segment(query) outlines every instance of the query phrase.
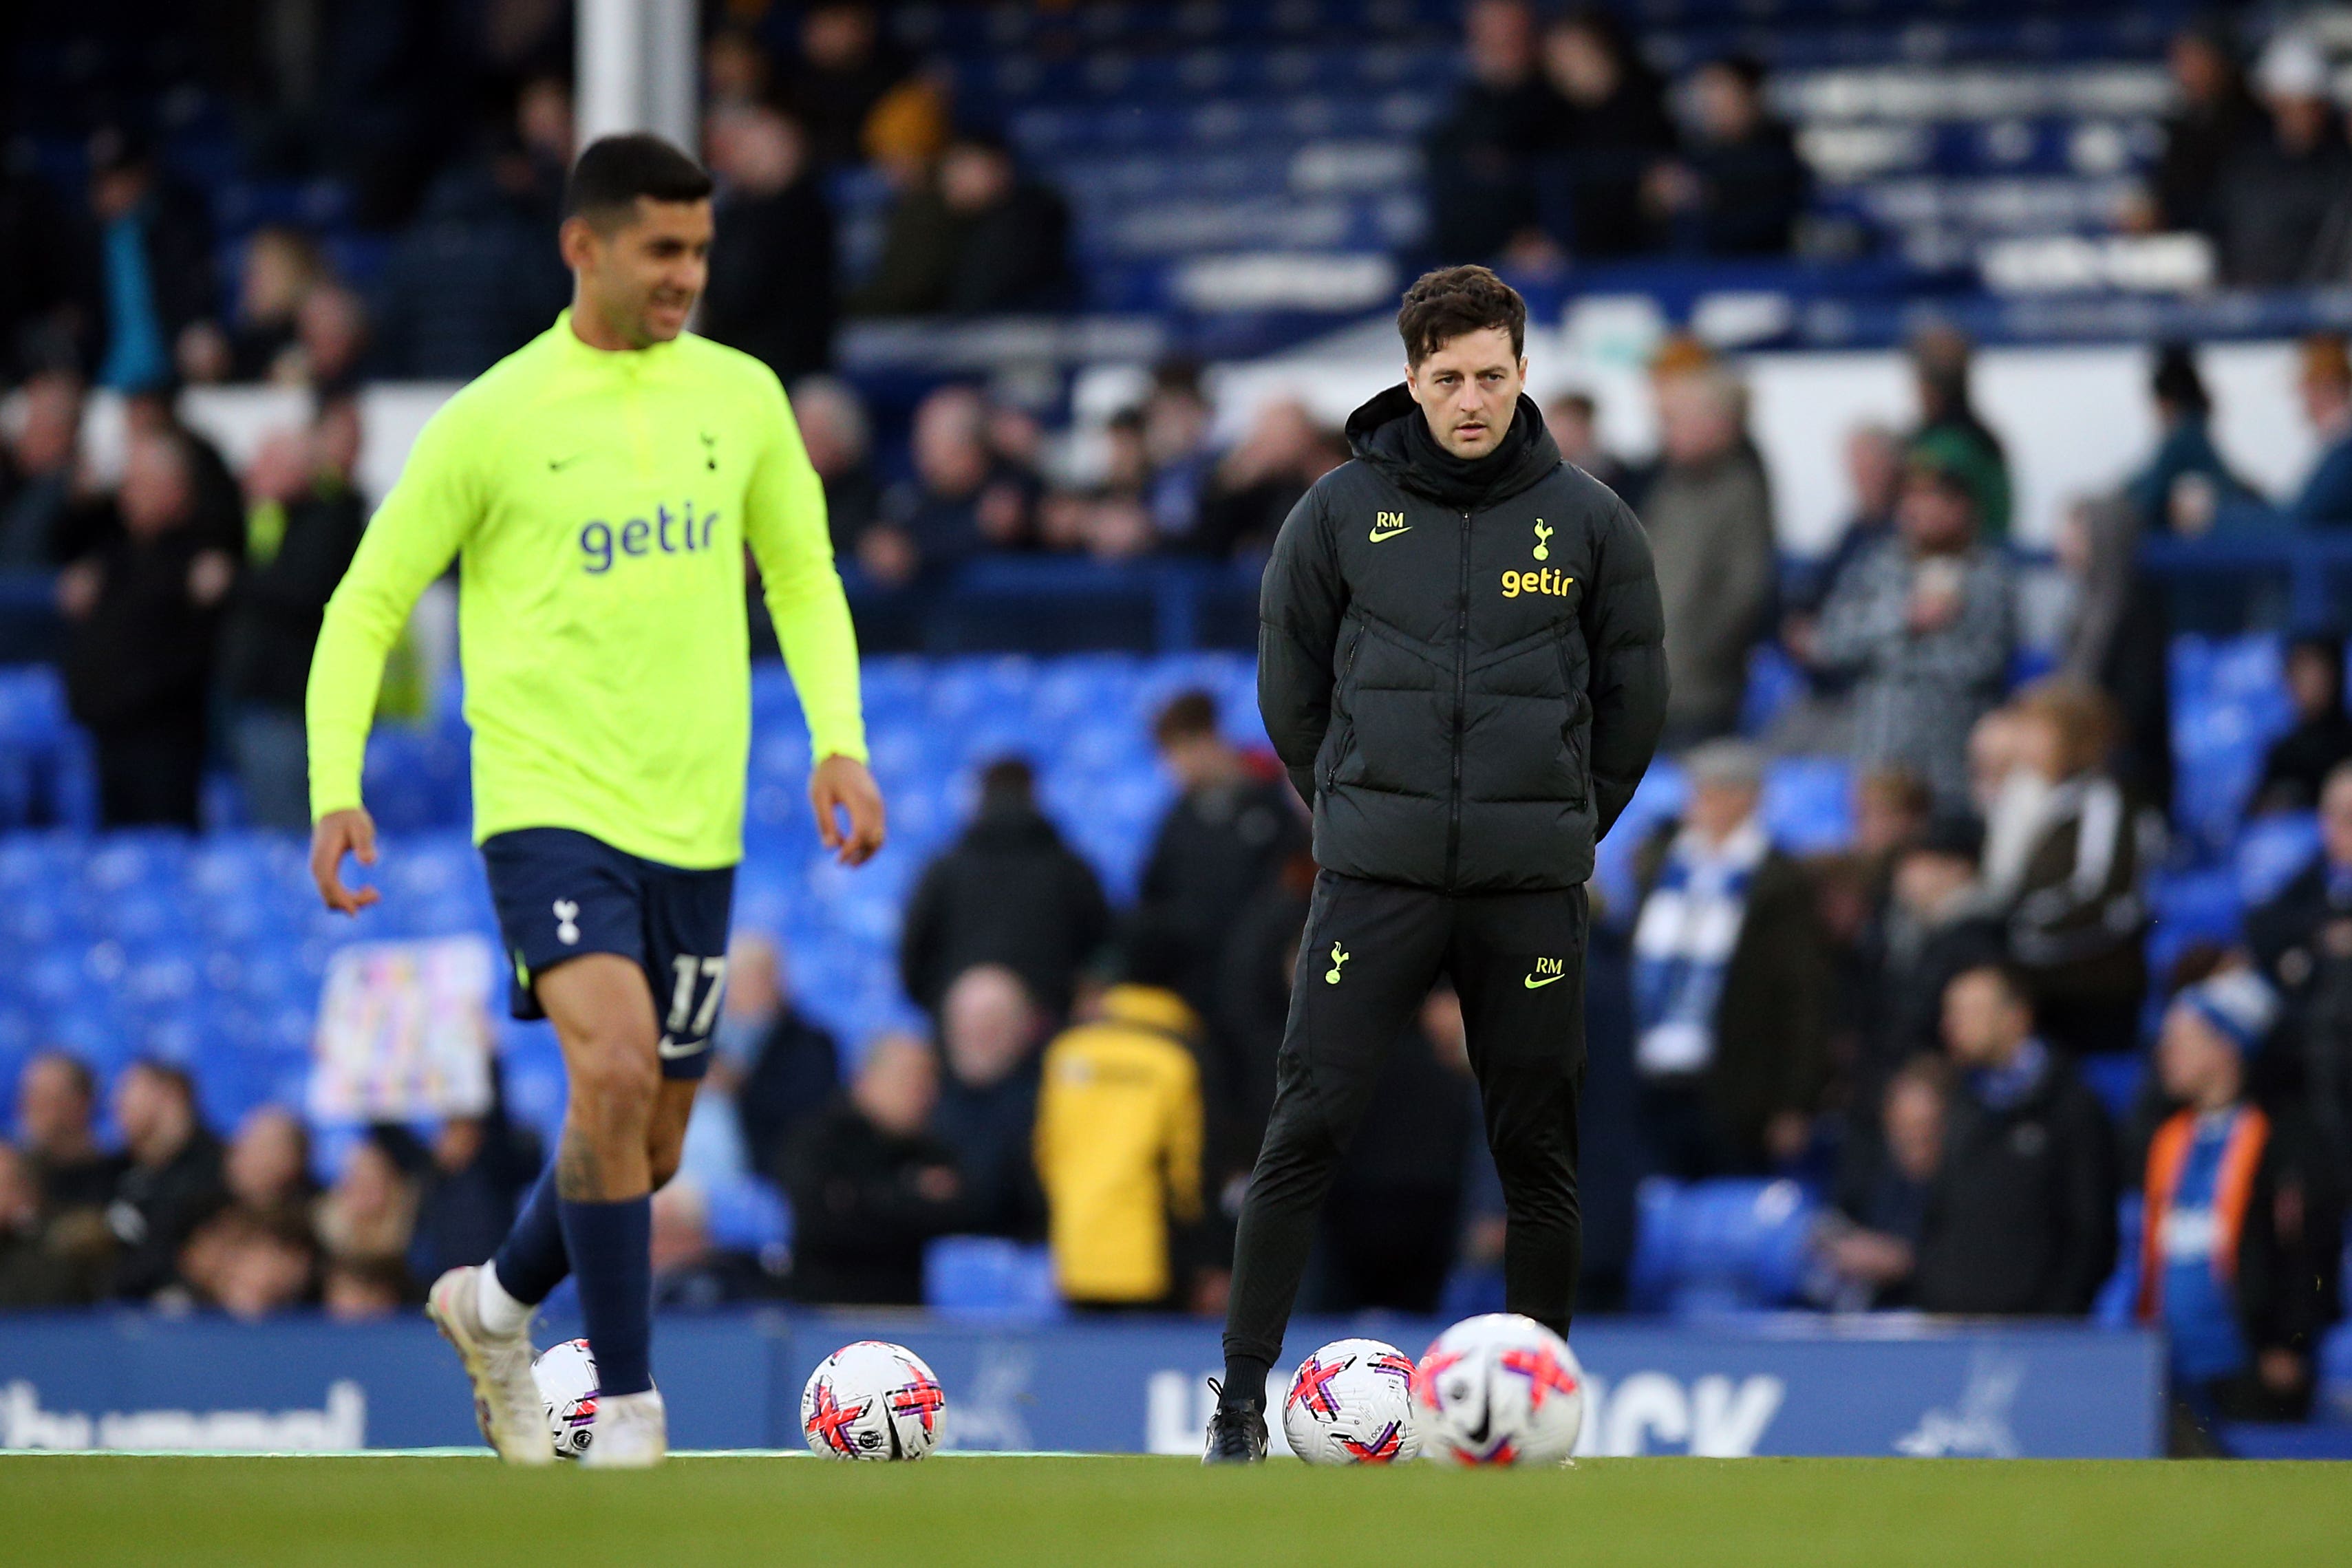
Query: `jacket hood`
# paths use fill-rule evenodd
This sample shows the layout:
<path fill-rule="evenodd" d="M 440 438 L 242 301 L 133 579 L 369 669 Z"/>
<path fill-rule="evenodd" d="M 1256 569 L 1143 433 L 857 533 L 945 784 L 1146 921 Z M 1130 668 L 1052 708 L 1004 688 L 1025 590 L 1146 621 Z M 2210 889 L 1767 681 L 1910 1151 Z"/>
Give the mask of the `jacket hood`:
<path fill-rule="evenodd" d="M 1108 988 L 1102 996 L 1100 1024 L 1132 1027 L 1179 1037 L 1190 1037 L 1197 1033 L 1202 1020 L 1178 993 L 1159 987 L 1123 982 Z"/>
<path fill-rule="evenodd" d="M 1468 507 L 1493 504 L 1530 487 L 1559 467 L 1563 458 L 1535 402 L 1523 392 L 1518 398 L 1512 423 L 1497 451 L 1480 460 L 1456 459 L 1437 446 L 1406 384 L 1400 382 L 1368 400 L 1349 415 L 1344 430 L 1354 455 L 1403 487 L 1451 506 Z"/>

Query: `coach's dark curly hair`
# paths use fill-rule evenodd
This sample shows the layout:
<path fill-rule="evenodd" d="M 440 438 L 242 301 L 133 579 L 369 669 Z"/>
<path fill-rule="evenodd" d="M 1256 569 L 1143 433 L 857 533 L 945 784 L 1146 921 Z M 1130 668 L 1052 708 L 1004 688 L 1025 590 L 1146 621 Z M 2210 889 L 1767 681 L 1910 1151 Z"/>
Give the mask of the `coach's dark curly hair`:
<path fill-rule="evenodd" d="M 1525 298 L 1487 267 L 1469 265 L 1434 270 L 1422 276 L 1406 292 L 1396 321 L 1411 364 L 1417 365 L 1449 340 L 1492 327 L 1507 329 L 1515 359 L 1523 354 L 1527 313 Z"/>

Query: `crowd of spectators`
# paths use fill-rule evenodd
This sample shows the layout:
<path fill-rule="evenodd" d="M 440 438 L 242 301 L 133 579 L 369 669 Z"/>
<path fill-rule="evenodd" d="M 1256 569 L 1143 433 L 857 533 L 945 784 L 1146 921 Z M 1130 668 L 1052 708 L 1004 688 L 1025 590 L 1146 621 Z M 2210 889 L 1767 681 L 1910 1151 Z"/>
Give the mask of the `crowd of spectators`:
<path fill-rule="evenodd" d="M 89 113 L 117 113 L 89 131 L 83 188 L 69 192 L 27 168 L 0 170 L 0 383 L 59 371 L 124 393 L 210 383 L 278 382 L 342 391 L 359 378 L 468 380 L 544 329 L 569 299 L 570 282 L 552 243 L 575 138 L 566 7 L 495 3 L 451 37 L 421 37 L 415 7 L 362 2 L 328 26 L 289 26 L 276 52 L 321 50 L 364 78 L 332 115 L 227 64 L 213 73 L 247 118 L 242 159 L 260 174 L 331 175 L 353 192 L 366 266 L 350 269 L 348 235 L 278 218 L 219 246 L 211 201 L 170 166 L 146 124 L 96 99 Z M 808 7 L 735 6 L 705 39 L 703 154 L 719 183 L 719 222 L 700 330 L 762 359 L 789 382 L 829 367 L 838 319 L 1055 309 L 1073 303 L 1064 199 L 1029 172 L 991 127 L 960 121 L 944 82 L 890 43 L 871 4 L 830 0 Z M 871 170 L 890 190 L 876 253 L 846 277 L 835 176 Z M 417 80 L 411 57 L 438 53 L 443 80 Z M 279 135 L 285 115 L 330 122 Z"/>
<path fill-rule="evenodd" d="M 2315 37 L 2289 27 L 2275 34 L 2249 68 L 2236 29 L 2219 13 L 2176 34 L 2167 54 L 2178 105 L 2164 125 L 2164 146 L 2149 178 L 2120 216 L 2126 232 L 2184 232 L 2204 235 L 2213 245 L 2221 280 L 2243 287 L 2277 287 L 2339 282 L 2352 274 L 2352 152 L 2345 113 L 2333 90 L 2327 55 Z"/>
<path fill-rule="evenodd" d="M 2070 507 L 2054 537 L 2064 606 L 2047 673 L 2023 685 L 2014 490 L 2003 444 L 1972 398 L 1970 345 L 1936 327 L 1910 345 L 1917 415 L 1850 432 L 1851 516 L 1825 556 L 1791 573 L 1777 559 L 1773 489 L 1736 362 L 1676 337 L 1652 361 L 1656 456 L 1612 454 L 1591 395 L 1564 392 L 1540 409 L 1562 452 L 1623 494 L 1648 530 L 1664 602 L 1683 807 L 1633 853 L 1631 901 L 1598 906 L 1591 948 L 1585 1302 L 1625 1301 L 1635 1180 L 1794 1176 L 1830 1196 L 1809 1291 L 1825 1307 L 2081 1316 L 2126 1259 L 2130 1313 L 2168 1329 L 2177 1383 L 2199 1415 L 2294 1415 L 2309 1405 L 2352 1184 L 2352 737 L 2340 635 L 2304 627 L 2285 666 L 2296 722 L 2265 756 L 2248 810 L 2317 814 L 2319 855 L 2247 920 L 2245 940 L 2148 972 L 2149 877 L 2164 860 L 2172 776 L 2166 604 L 2137 564 L 2142 539 L 2232 531 L 2258 515 L 2312 528 L 2352 526 L 2352 359 L 2336 336 L 2300 344 L 2296 383 L 2320 455 L 2291 494 L 2265 498 L 2214 442 L 2212 397 L 2189 349 L 2161 349 L 2149 376 L 2159 444 L 2123 486 Z M 1265 1124 L 1313 870 L 1301 801 L 1192 692 L 1156 714 L 1152 736 L 1176 795 L 1122 910 L 1041 806 L 1027 759 L 985 767 L 971 822 L 912 885 L 898 949 L 900 981 L 929 1027 L 841 1049 L 794 1004 L 783 953 L 745 934 L 679 1176 L 656 1204 L 656 1291 L 676 1306 L 778 1294 L 824 1303 L 918 1303 L 927 1242 L 959 1232 L 1047 1244 L 1063 1296 L 1085 1310 L 1220 1309 L 1234 1215 Z M 526 72 L 499 135 L 376 192 L 416 218 L 365 303 L 300 231 L 261 230 L 222 308 L 202 220 L 134 136 L 98 137 L 70 274 L 13 277 L 9 351 L 33 370 L 0 462 L 0 566 L 56 569 L 69 704 L 94 738 L 103 822 L 195 825 L 206 756 L 232 761 L 253 821 L 305 827 L 300 673 L 360 531 L 358 377 L 467 374 L 545 324 L 563 298 L 546 236 L 572 132 L 562 79 Z M 859 394 L 827 371 L 839 315 L 1030 308 L 1064 298 L 1061 204 L 888 47 L 862 5 L 808 7 L 791 51 L 730 31 L 708 45 L 709 144 L 723 211 L 703 325 L 784 374 L 865 617 L 885 627 L 960 566 L 989 553 L 1252 559 L 1348 445 L 1295 401 L 1267 402 L 1225 444 L 1201 366 L 1167 361 L 1101 429 L 1062 443 L 976 385 L 936 386 L 916 404 L 905 472 L 885 462 Z M 319 1190 L 301 1119 L 265 1106 L 221 1140 L 180 1067 L 141 1061 L 112 1084 L 109 1119 L 87 1067 L 51 1052 L 25 1069 L 14 1142 L 0 1142 L 0 1306 L 139 1301 L 254 1315 L 309 1302 L 345 1318 L 397 1310 L 443 1265 L 488 1255 L 539 1154 L 501 1115 L 366 1133 Z M 1441 231 L 1529 266 L 1635 254 L 1777 255 L 1800 237 L 1804 169 L 1748 61 L 1706 63 L 1671 98 L 1607 11 L 1576 10 L 1541 28 L 1519 0 L 1473 0 L 1467 85 L 1434 136 Z M 1428 1312 L 1465 1280 L 1497 1279 L 1504 1223 L 1453 998 L 1441 989 L 1402 1039 L 1324 1213 L 1309 1306 Z M 2246 85 L 2223 35 L 2199 28 L 2172 47 L 2183 99 L 2138 225 L 2209 232 L 2237 282 L 2330 277 L 2352 157 L 2305 45 L 2277 43 Z M 1856 764 L 1851 849 L 1804 857 L 1776 842 L 1760 807 L 1773 753 L 1844 754 Z M 310 416 L 264 441 L 239 475 L 173 412 L 178 384 L 229 379 L 302 389 Z M 895 192 L 873 271 L 843 296 L 825 174 L 863 159 Z M 774 1184 L 793 1215 L 790 1260 L 729 1255 L 712 1241 L 709 1197 L 750 1175 Z M 102 478 L 80 447 L 88 388 L 123 394 L 121 472 Z M 1786 663 L 1801 691 L 1759 727 L 1751 688 L 1762 649 Z M 2136 1055 L 2150 1068 L 2119 1114 L 2091 1085 Z M 2144 1233 L 2117 1237 L 2117 1195 L 2143 1194 Z"/>
<path fill-rule="evenodd" d="M 54 1051 L 32 1057 L 19 1076 L 15 1141 L 0 1141 L 0 1307 L 56 1309 L 119 1301 L 254 1318 L 299 1306 L 317 1306 L 340 1322 L 381 1317 L 421 1303 L 423 1284 L 444 1268 L 488 1255 L 509 1225 L 518 1197 L 539 1172 L 539 1142 L 499 1113 L 446 1120 L 423 1135 L 409 1127 L 374 1127 L 352 1144 L 327 1186 L 315 1182 L 310 1130 L 296 1112 L 270 1103 L 251 1111 L 226 1142 L 205 1121 L 190 1073 L 163 1061 L 138 1061 L 116 1077 L 108 1107 L 118 1143 L 110 1148 L 100 1141 L 100 1086 L 86 1064 Z"/>
<path fill-rule="evenodd" d="M 1449 110 L 1428 138 L 1430 233 L 1444 238 L 1449 259 L 1505 260 L 1529 268 L 1663 254 L 1714 257 L 1787 256 L 1798 247 L 1811 178 L 1790 130 L 1768 107 L 1763 68 L 1748 57 L 1731 55 L 1703 62 L 1672 88 L 1646 63 L 1617 10 L 1578 5 L 1546 24 L 1527 0 L 1474 0 L 1465 9 L 1465 78 Z"/>
<path fill-rule="evenodd" d="M 239 779 L 247 816 L 257 825 L 306 831 L 310 815 L 301 716 L 306 674 L 325 605 L 356 550 L 368 507 L 354 481 L 362 441 L 358 399 L 347 389 L 313 388 L 306 419 L 267 434 L 239 475 L 209 440 L 181 421 L 170 396 L 148 392 L 123 399 L 124 428 L 119 471 L 108 476 L 83 448 L 85 391 L 77 377 L 63 370 L 40 375 L 26 386 L 22 422 L 0 450 L 0 567 L 55 569 L 54 603 L 66 629 L 59 653 L 68 708 L 93 740 L 102 825 L 198 826 L 207 758 L 221 757 Z"/>

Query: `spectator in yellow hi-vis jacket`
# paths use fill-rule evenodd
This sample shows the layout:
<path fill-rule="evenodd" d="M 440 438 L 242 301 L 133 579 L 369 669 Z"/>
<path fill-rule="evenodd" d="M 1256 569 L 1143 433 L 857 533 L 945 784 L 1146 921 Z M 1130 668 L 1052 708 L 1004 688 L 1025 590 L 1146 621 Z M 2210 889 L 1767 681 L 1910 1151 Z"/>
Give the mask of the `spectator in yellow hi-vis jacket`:
<path fill-rule="evenodd" d="M 1204 1113 L 1193 1043 L 1200 1020 L 1175 991 L 1147 984 L 1116 984 L 1103 993 L 1096 1017 L 1060 1034 L 1046 1049 L 1034 1137 L 1036 1163 L 1049 1209 L 1049 1233 L 1058 1288 L 1068 1301 L 1086 1306 L 1147 1307 L 1172 1304 L 1177 1284 L 1177 1232 L 1202 1218 L 1201 1167 Z"/>

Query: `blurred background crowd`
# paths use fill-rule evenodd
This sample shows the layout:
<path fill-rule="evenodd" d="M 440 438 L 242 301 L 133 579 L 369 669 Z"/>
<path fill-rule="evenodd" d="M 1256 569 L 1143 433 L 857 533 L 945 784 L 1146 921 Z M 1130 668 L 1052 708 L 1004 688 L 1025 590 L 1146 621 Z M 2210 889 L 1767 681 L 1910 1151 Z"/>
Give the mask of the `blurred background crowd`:
<path fill-rule="evenodd" d="M 704 152 L 719 180 L 719 237 L 699 329 L 766 360 L 792 389 L 868 650 L 869 685 L 899 840 L 860 892 L 810 868 L 787 699 L 760 698 L 747 897 L 714 1075 L 655 1235 L 663 1300 L 935 1303 L 970 1287 L 1086 1310 L 1220 1310 L 1232 1218 L 1263 1125 L 1309 881 L 1305 819 L 1249 715 L 1246 660 L 1165 650 L 1247 641 L 1255 566 L 1297 499 L 1349 453 L 1330 400 L 1233 367 L 1381 306 L 1423 260 L 1493 260 L 1547 312 L 1635 278 L 1788 289 L 1804 308 L 1747 337 L 1698 312 L 1643 340 L 1628 376 L 1545 382 L 1539 414 L 1567 454 L 1635 507 L 1657 557 L 1674 689 L 1665 758 L 1604 850 L 1589 981 L 1584 1302 L 1594 1311 L 1776 1306 L 2149 1320 L 2169 1330 L 2177 1384 L 2226 1414 L 2301 1416 L 2325 1380 L 2352 1169 L 2352 739 L 2332 530 L 2352 525 L 2352 368 L 2336 316 L 2352 262 L 2342 15 L 2012 5 L 1932 23 L 1895 4 L 1774 28 L 1680 9 L 1469 5 L 992 7 L 725 3 L 704 7 Z M 130 1301 L 364 1316 L 400 1309 L 441 1266 L 487 1256 L 536 1165 L 549 1105 L 522 1045 L 492 1113 L 434 1124 L 320 1129 L 282 1064 L 316 998 L 246 1026 L 199 1012 L 294 947 L 280 1002 L 323 964 L 281 836 L 307 827 L 300 697 L 320 615 L 366 525 L 369 422 L 387 384 L 462 381 L 546 327 L 568 291 L 550 238 L 573 136 L 569 7 L 541 3 L 150 5 L 121 1 L 13 21 L 9 162 L 0 181 L 0 925 L 29 957 L 0 980 L 0 1306 Z M 1395 1057 L 1325 1216 L 1311 1304 L 1423 1312 L 1498 1303 L 1503 1220 L 1450 996 L 1438 994 Z M 2139 355 L 2132 418 L 2155 433 L 2125 476 L 2035 516 L 1975 339 L 2019 340 L 2003 280 L 2074 265 L 2159 273 L 2187 301 L 2099 319 Z M 370 799 L 436 875 L 470 879 L 446 610 L 426 609 L 388 680 Z M 1795 454 L 1764 442 L 1748 348 L 1833 341 L 1824 298 L 1902 363 L 1884 406 Z M 949 659 L 942 606 L 992 569 L 1077 570 L 1006 580 L 986 649 L 1160 648 L 1160 659 Z M 1159 570 L 1213 573 L 1240 608 L 1146 634 L 1095 601 Z M 422 874 L 386 904 L 403 936 L 478 926 L 478 891 Z M 2300 410 L 2292 474 L 2231 451 L 2227 396 Z M 1839 525 L 1800 554 L 1778 509 L 1796 463 L 1845 497 Z M 2222 334 L 2273 342 L 2264 389 L 2210 373 Z M 275 388 L 225 439 L 215 388 Z M 164 960 L 193 966 L 184 989 L 139 989 Z M 146 878 L 185 891 L 143 927 Z"/>

